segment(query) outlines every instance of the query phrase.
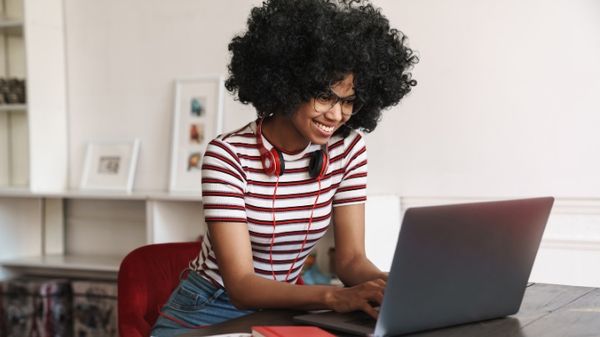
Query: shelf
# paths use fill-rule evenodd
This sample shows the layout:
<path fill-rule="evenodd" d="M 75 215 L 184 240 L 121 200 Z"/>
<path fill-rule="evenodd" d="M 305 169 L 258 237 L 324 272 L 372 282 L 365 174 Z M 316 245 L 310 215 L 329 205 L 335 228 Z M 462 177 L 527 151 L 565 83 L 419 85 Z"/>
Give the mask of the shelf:
<path fill-rule="evenodd" d="M 98 199 L 121 200 L 142 200 L 142 201 L 147 199 L 147 194 L 143 192 L 132 192 L 130 193 L 118 191 L 86 190 L 68 190 L 60 192 L 33 192 L 33 195 L 38 195 L 45 198 L 55 198 L 78 199 Z"/>
<path fill-rule="evenodd" d="M 148 192 L 134 192 L 130 193 L 117 191 L 102 191 L 80 190 L 50 191 L 42 191 L 34 192 L 25 187 L 0 187 L 0 197 L 18 197 L 41 198 L 82 199 L 119 200 L 139 200 L 143 201 L 148 199 Z"/>
<path fill-rule="evenodd" d="M 134 191 L 130 193 L 125 192 L 111 191 L 70 190 L 56 193 L 33 193 L 33 195 L 38 195 L 42 197 L 51 197 L 76 199 L 101 199 L 124 200 L 147 200 L 170 201 L 201 201 L 202 199 L 200 192 L 196 194 L 188 193 L 174 193 L 163 191 L 146 190 Z"/>
<path fill-rule="evenodd" d="M 32 192 L 26 187 L 0 187 L 0 197 L 19 197 L 42 198 L 86 199 L 130 200 L 145 200 L 168 201 L 201 201 L 202 197 L 200 193 L 174 193 L 163 191 L 134 191 L 130 193 L 117 191 L 103 191 L 81 190 L 71 190 L 52 192 Z"/>
<path fill-rule="evenodd" d="M 34 197 L 28 187 L 20 187 L 4 186 L 0 186 L 0 197 Z"/>
<path fill-rule="evenodd" d="M 69 270 L 96 271 L 107 272 L 118 272 L 120 263 L 123 257 L 111 256 L 88 256 L 66 255 L 48 255 L 44 256 L 35 256 L 3 261 L 0 262 L 4 267 L 17 268 L 45 268 Z"/>
<path fill-rule="evenodd" d="M 178 193 L 170 192 L 163 192 L 159 191 L 157 192 L 152 192 L 148 193 L 148 199 L 152 200 L 163 201 L 202 201 L 201 193 L 188 193 L 176 192 Z"/>
<path fill-rule="evenodd" d="M 41 275 L 65 277 L 88 277 L 108 279 L 116 279 L 120 264 L 123 257 L 119 256 L 86 256 L 64 255 L 47 255 L 45 256 L 36 256 L 0 261 L 0 266 L 10 269 L 17 269 L 31 275 Z"/>
<path fill-rule="evenodd" d="M 23 112 L 27 111 L 27 105 L 25 104 L 3 104 L 1 105 L 0 106 L 0 112 Z"/>
<path fill-rule="evenodd" d="M 19 19 L 0 18 L 0 33 L 2 33 L 10 35 L 22 35 L 23 31 L 23 21 Z"/>

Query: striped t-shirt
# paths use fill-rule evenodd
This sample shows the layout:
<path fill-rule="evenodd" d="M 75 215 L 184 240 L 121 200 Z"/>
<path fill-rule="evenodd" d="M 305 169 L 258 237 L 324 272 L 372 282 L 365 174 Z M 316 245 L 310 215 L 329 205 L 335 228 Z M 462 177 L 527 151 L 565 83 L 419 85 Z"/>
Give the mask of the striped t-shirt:
<path fill-rule="evenodd" d="M 322 148 L 312 143 L 299 153 L 283 153 L 286 171 L 279 178 L 266 175 L 263 171 L 255 134 L 256 122 L 252 122 L 236 132 L 222 135 L 211 141 L 207 147 L 202 163 L 202 187 L 205 222 L 237 222 L 246 223 L 250 236 L 255 274 L 260 276 L 281 281 L 296 282 L 305 260 L 329 226 L 333 207 L 366 202 L 367 156 L 364 139 L 360 133 L 352 131 L 348 137 L 334 136 L 328 142 L 330 162 L 327 172 L 320 181 L 309 176 L 308 167 L 311 153 Z M 191 268 L 214 283 L 223 286 L 223 282 L 211 243 L 210 234 L 204 236 L 199 256 L 190 263 Z M 269 150 L 273 147 L 263 135 L 264 147 Z M 273 233 L 275 234 L 272 250 L 270 249 Z M 312 210 L 312 221 L 307 235 Z"/>

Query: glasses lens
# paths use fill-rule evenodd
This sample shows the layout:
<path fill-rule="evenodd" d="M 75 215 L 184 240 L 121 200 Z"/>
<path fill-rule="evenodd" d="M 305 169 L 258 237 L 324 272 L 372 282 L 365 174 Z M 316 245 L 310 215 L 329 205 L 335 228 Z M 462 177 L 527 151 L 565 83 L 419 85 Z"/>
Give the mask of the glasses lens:
<path fill-rule="evenodd" d="M 353 104 L 351 112 L 351 115 L 356 115 L 361 109 L 364 105 L 360 100 L 356 99 Z"/>
<path fill-rule="evenodd" d="M 345 115 L 352 115 L 353 113 L 354 106 L 354 102 L 353 100 L 351 101 L 342 101 L 341 103 L 342 113 Z"/>
<path fill-rule="evenodd" d="M 319 112 L 323 113 L 328 111 L 335 105 L 336 101 L 336 100 L 332 95 L 325 93 L 321 93 L 314 98 L 314 107 L 317 112 Z"/>

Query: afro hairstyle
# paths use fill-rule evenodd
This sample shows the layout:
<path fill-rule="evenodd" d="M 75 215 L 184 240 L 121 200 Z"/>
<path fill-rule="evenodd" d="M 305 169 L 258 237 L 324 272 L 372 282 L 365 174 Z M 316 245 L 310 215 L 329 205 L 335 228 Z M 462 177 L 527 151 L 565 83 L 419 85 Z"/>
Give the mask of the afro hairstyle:
<path fill-rule="evenodd" d="M 359 129 L 365 132 L 372 132 L 380 119 L 382 110 L 398 103 L 416 84 L 410 72 L 419 59 L 412 50 L 406 46 L 406 36 L 401 32 L 390 27 L 389 21 L 380 10 L 365 0 L 265 0 L 261 6 L 253 8 L 247 22 L 247 31 L 234 37 L 229 45 L 231 60 L 228 66 L 229 76 L 225 83 L 227 90 L 237 95 L 237 99 L 244 104 L 253 104 L 260 118 L 275 114 L 291 115 L 301 103 L 308 102 L 319 93 L 327 90 L 351 72 L 354 76 L 354 88 L 357 97 L 362 104 L 362 108 L 346 122 L 346 127 L 337 130 L 345 136 L 353 129 Z"/>

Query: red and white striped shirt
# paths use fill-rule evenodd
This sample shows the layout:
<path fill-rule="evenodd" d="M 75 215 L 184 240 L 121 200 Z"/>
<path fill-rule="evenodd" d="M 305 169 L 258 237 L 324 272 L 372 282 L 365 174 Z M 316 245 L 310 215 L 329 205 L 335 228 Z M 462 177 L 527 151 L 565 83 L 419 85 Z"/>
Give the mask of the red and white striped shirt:
<path fill-rule="evenodd" d="M 318 241 L 325 233 L 329 226 L 333 207 L 366 202 L 367 156 L 364 138 L 359 132 L 352 131 L 348 137 L 334 136 L 328 142 L 330 162 L 327 172 L 319 183 L 317 179 L 309 177 L 308 168 L 311 153 L 320 149 L 320 145 L 311 144 L 299 153 L 283 153 L 286 171 L 279 178 L 267 176 L 263 171 L 255 134 L 256 122 L 252 122 L 238 131 L 220 136 L 210 142 L 204 155 L 202 169 L 202 187 L 205 222 L 241 222 L 247 224 L 251 242 L 254 267 L 256 275 L 272 279 L 273 272 L 278 281 L 296 282 L 306 259 Z M 199 256 L 191 262 L 190 267 L 215 284 L 224 286 L 208 233 L 204 238 Z M 263 135 L 263 144 L 269 151 L 272 146 Z M 273 233 L 274 241 L 270 250 Z M 309 226 L 312 212 L 312 221 Z"/>

